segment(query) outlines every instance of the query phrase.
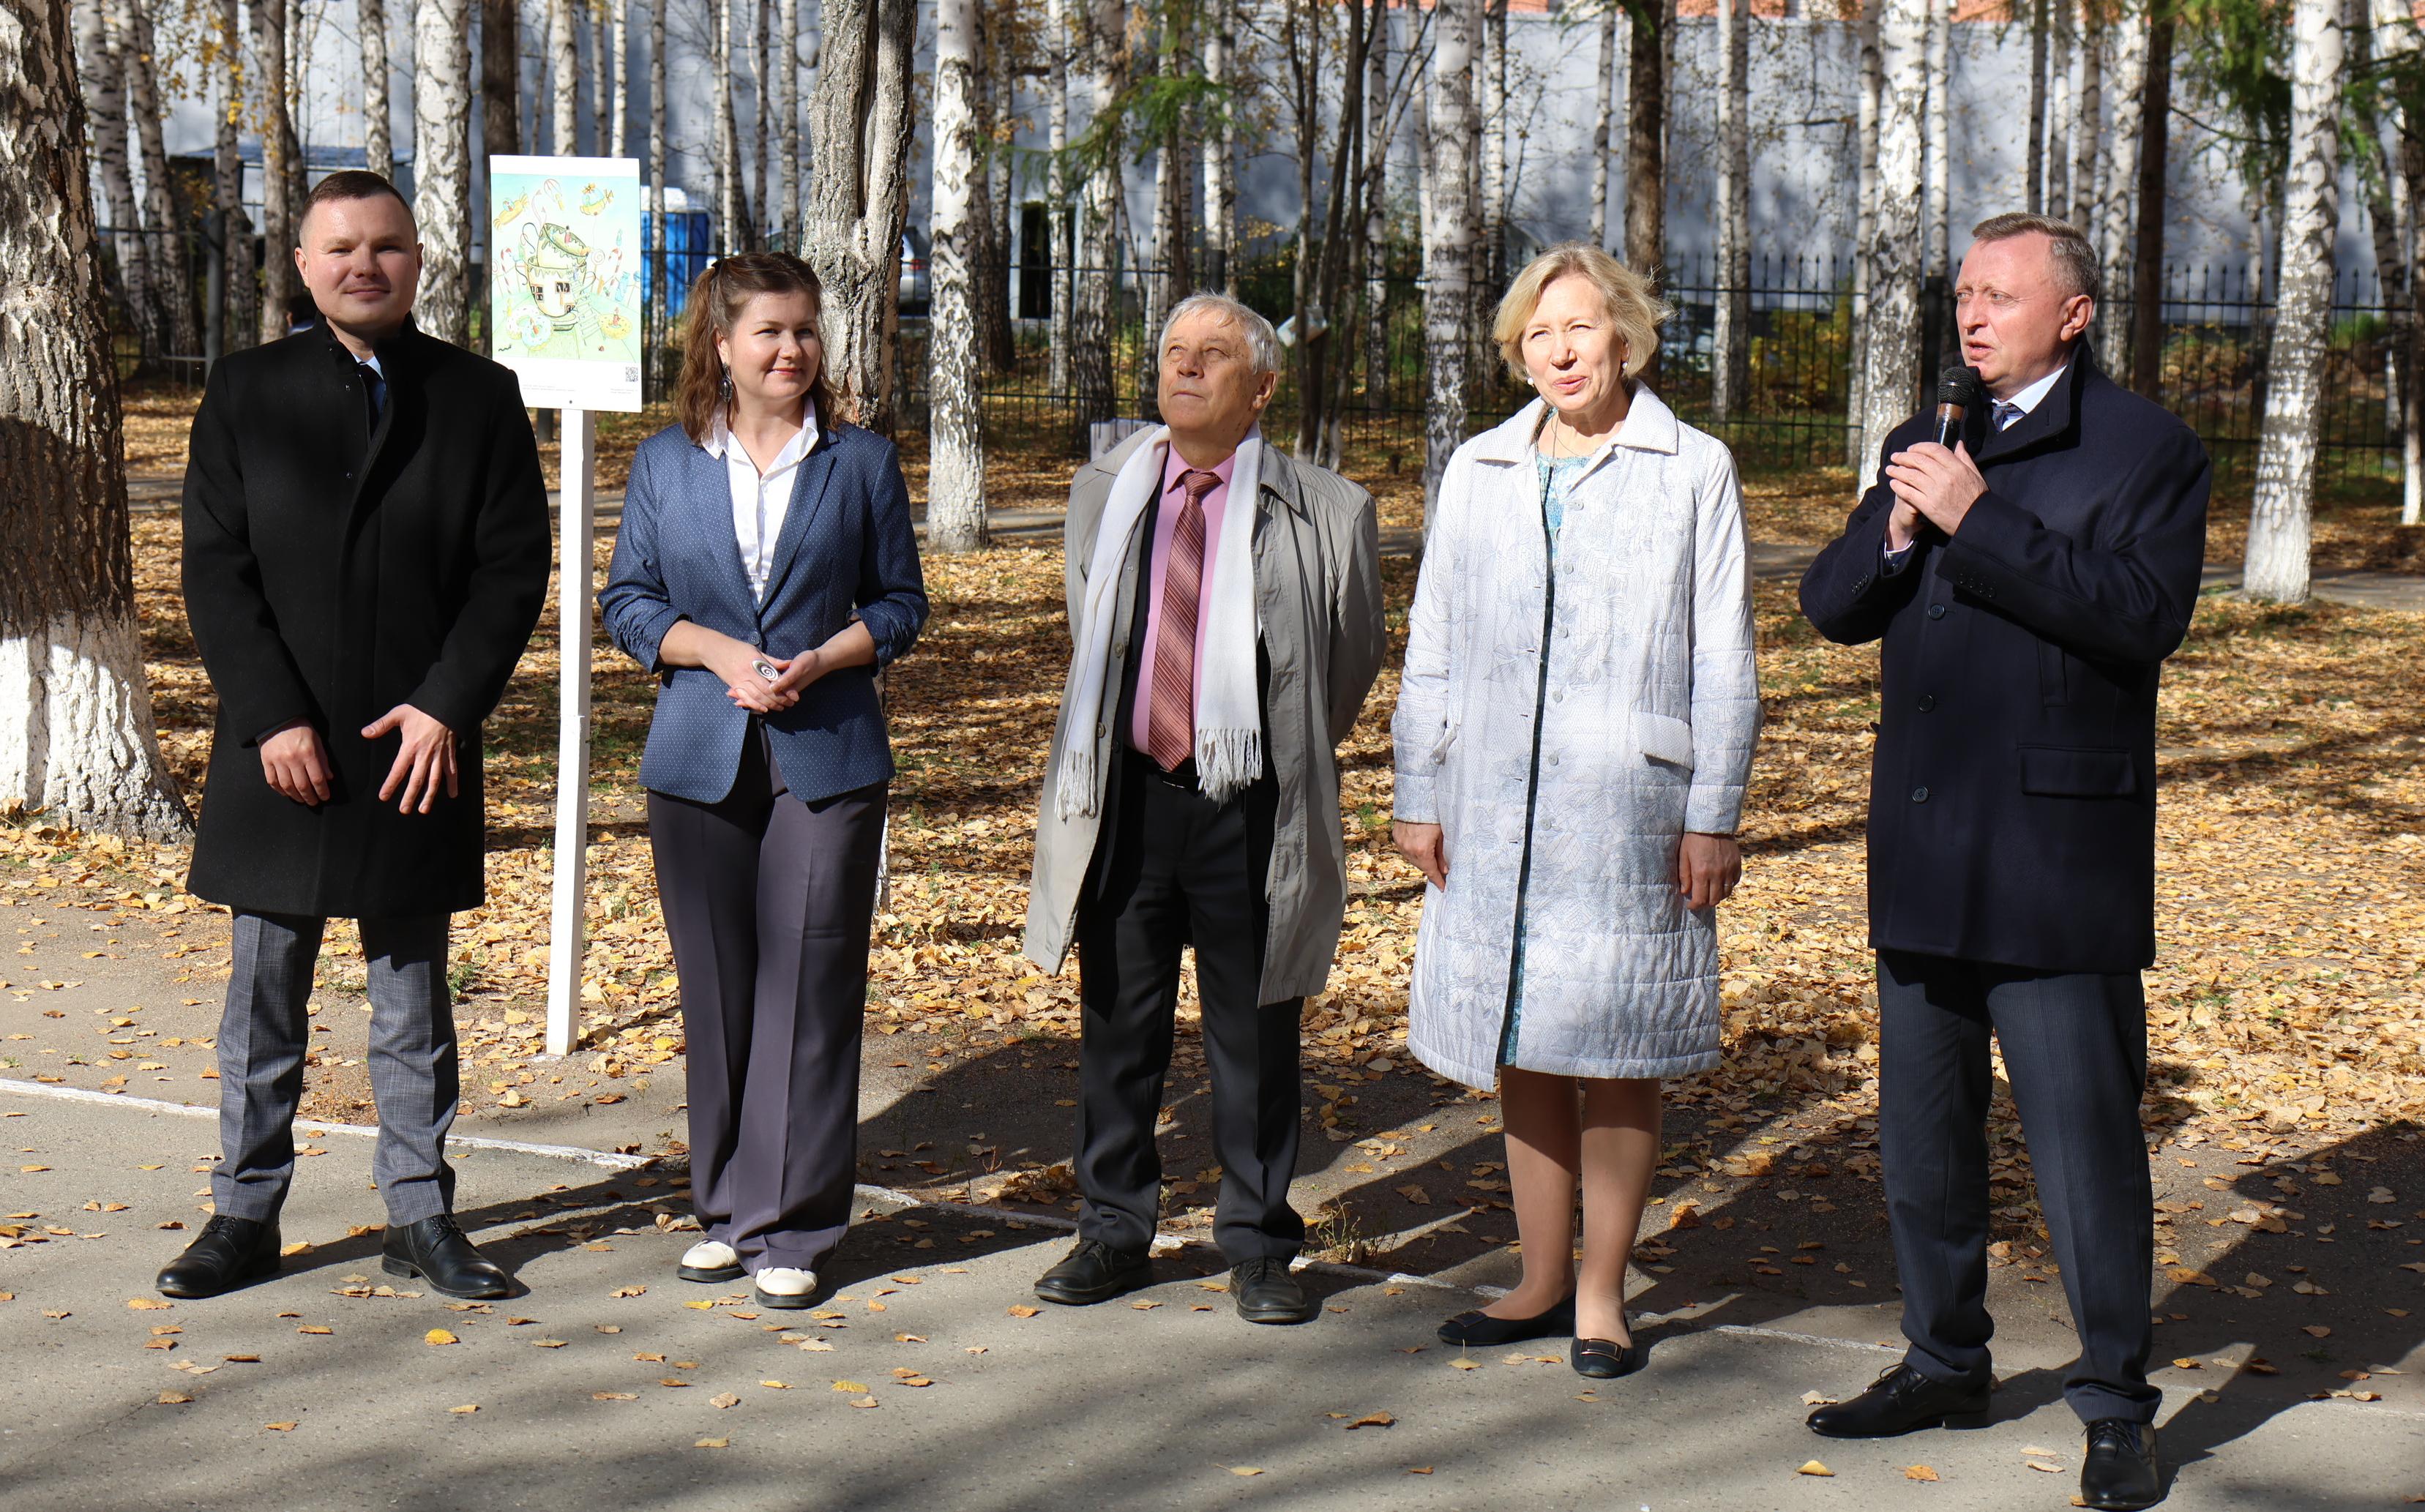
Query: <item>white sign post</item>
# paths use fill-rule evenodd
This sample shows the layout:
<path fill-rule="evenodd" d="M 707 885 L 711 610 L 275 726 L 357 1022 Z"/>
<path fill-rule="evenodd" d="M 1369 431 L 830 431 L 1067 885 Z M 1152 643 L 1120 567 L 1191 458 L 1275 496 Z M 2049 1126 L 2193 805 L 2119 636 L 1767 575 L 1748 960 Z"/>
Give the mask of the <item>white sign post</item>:
<path fill-rule="evenodd" d="M 560 659 L 559 737 L 545 1045 L 548 1055 L 568 1055 L 575 1045 L 583 981 L 594 579 L 594 411 L 641 410 L 640 181 L 634 159 L 493 156 L 490 160 L 490 335 L 496 360 L 517 372 L 525 402 L 561 410 L 557 623 Z"/>

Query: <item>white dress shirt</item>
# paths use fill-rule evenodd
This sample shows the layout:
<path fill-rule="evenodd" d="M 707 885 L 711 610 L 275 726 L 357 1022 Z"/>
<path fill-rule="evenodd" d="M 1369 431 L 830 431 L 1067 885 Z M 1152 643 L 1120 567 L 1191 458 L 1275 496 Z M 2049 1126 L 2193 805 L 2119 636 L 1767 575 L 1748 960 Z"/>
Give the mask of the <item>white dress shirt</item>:
<path fill-rule="evenodd" d="M 816 445 L 818 427 L 813 403 L 805 405 L 802 428 L 788 442 L 763 474 L 727 426 L 724 412 L 719 410 L 712 422 L 703 449 L 726 462 L 739 555 L 754 599 L 763 603 L 775 552 L 788 511 L 799 465 Z"/>
<path fill-rule="evenodd" d="M 2067 362 L 2052 372 L 2028 385 L 2008 399 L 1991 399 L 1991 425 L 1996 432 L 2006 428 L 2023 415 L 2032 412 L 2046 397 L 2067 370 Z M 1888 576 L 1898 574 L 1907 563 L 1917 544 L 1917 540 L 1899 550 L 1887 545 L 1883 550 L 1883 574 Z"/>

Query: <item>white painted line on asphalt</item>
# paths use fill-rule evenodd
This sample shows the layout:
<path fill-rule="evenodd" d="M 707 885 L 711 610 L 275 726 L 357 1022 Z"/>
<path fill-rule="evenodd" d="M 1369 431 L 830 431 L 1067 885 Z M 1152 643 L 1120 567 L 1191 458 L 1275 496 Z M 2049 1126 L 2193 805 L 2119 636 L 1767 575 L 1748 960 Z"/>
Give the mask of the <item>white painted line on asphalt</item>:
<path fill-rule="evenodd" d="M 1717 1324 L 1705 1330 L 1709 1332 L 1891 1355 L 1903 1353 L 1897 1346 L 1880 1344 L 1749 1325 Z"/>
<path fill-rule="evenodd" d="M 592 1150 L 587 1148 L 449 1134 L 446 1145 L 460 1150 L 525 1154 L 586 1163 L 616 1170 L 638 1169 L 651 1164 L 654 1157 Z M 0 1077 L 0 1089 L 73 1102 L 114 1106 L 215 1120 L 219 1115 L 215 1108 Z M 294 1128 L 306 1134 L 333 1134 L 376 1137 L 377 1127 L 297 1118 Z"/>

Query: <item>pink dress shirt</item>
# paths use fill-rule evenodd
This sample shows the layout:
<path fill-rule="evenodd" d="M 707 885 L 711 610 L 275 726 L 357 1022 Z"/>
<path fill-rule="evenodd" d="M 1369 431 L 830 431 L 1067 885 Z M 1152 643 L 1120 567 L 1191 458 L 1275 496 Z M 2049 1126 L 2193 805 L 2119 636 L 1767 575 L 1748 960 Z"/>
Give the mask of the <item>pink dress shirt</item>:
<path fill-rule="evenodd" d="M 1148 614 L 1142 642 L 1135 650 L 1138 659 L 1132 716 L 1128 733 L 1129 745 L 1140 752 L 1148 751 L 1150 702 L 1169 553 L 1185 497 L 1180 477 L 1190 469 L 1174 445 L 1168 448 L 1149 558 Z M 1202 568 L 1199 579 L 1199 607 L 1191 687 L 1200 686 L 1205 645 L 1202 607 L 1212 583 L 1229 483 L 1236 459 L 1234 452 L 1211 471 L 1220 479 L 1202 500 L 1205 527 Z"/>

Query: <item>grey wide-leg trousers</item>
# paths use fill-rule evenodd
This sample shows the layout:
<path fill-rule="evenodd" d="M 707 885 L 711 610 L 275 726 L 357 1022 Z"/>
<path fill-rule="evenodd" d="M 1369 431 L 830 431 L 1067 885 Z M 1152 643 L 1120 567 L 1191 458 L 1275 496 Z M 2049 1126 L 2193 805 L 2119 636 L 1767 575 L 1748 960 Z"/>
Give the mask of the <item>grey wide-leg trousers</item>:
<path fill-rule="evenodd" d="M 326 924 L 320 917 L 238 912 L 234 915 L 233 970 L 216 1048 L 221 1083 L 220 1128 L 223 1158 L 212 1179 L 216 1213 L 257 1221 L 276 1218 L 291 1183 L 296 1159 L 292 1125 L 299 1103 L 310 1029 L 307 1006 Z M 442 913 L 415 918 L 359 920 L 372 1007 L 368 1066 L 380 1125 L 372 1167 L 393 1226 L 409 1224 L 451 1210 L 454 1173 L 443 1159 L 443 1143 L 460 1099 L 457 1042 L 445 972 L 448 917 Z"/>
<path fill-rule="evenodd" d="M 789 796 L 759 738 L 750 738 L 732 792 L 715 804 L 649 793 L 647 804 L 658 889 L 678 973 L 685 1034 L 693 1205 L 708 1237 L 733 1246 L 747 1269 L 815 1268 L 845 1232 L 855 1182 L 859 1057 L 872 921 L 888 788 L 881 782 L 809 804 Z"/>

